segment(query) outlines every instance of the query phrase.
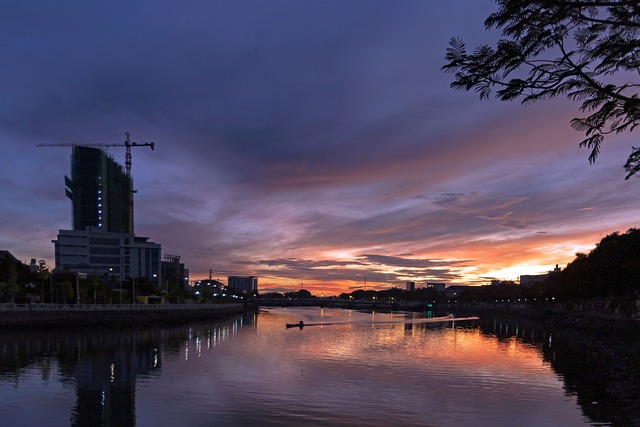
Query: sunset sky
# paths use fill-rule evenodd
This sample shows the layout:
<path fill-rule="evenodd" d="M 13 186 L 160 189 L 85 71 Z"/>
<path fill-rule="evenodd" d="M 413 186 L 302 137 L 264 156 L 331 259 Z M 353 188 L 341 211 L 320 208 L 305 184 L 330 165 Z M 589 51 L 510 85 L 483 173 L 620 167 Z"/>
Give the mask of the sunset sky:
<path fill-rule="evenodd" d="M 485 285 L 492 279 L 518 280 L 519 275 L 542 273 L 572 261 L 576 252 L 588 252 L 604 235 L 636 227 L 640 188 L 635 178 L 625 182 L 623 165 L 640 132 L 607 138 L 597 163 L 589 165 L 588 150 L 577 147 L 584 136 L 570 129 L 569 120 L 580 115 L 577 104 L 561 99 L 525 107 L 516 102 L 480 101 L 476 93 L 450 90 L 452 76 L 441 71 L 449 38 L 459 36 L 470 46 L 498 41 L 500 33 L 484 31 L 483 21 L 496 5 L 489 0 L 422 1 L 361 0 L 125 1 L 62 1 L 3 2 L 0 6 L 0 219 L 0 246 L 22 260 L 45 259 L 52 266 L 57 230 L 71 228 L 71 202 L 64 196 L 64 176 L 70 174 L 70 147 L 40 147 L 36 144 L 84 142 L 122 142 L 127 131 L 135 142 L 156 142 L 155 152 L 145 147 L 133 148 L 136 233 L 162 245 L 164 253 L 179 254 L 194 279 L 235 275 L 258 275 L 260 292 L 307 289 L 316 295 L 404 286 L 405 281 Z M 109 149 L 117 161 L 124 164 L 124 148 Z"/>

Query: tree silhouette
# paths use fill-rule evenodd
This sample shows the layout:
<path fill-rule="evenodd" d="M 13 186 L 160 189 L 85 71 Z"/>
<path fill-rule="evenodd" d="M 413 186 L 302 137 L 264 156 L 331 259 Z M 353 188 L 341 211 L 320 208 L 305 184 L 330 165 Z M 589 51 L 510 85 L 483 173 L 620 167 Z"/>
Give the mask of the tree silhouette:
<path fill-rule="evenodd" d="M 45 260 L 38 260 L 38 266 L 36 272 L 36 276 L 39 281 L 41 286 L 40 291 L 42 297 L 42 301 L 44 301 L 44 297 L 45 293 L 44 288 L 44 284 L 49 278 L 51 274 L 50 268 L 47 265 Z"/>
<path fill-rule="evenodd" d="M 441 68 L 456 75 L 450 87 L 457 89 L 478 92 L 481 99 L 487 99 L 494 88 L 496 97 L 504 102 L 519 99 L 524 104 L 561 96 L 581 102 L 580 110 L 587 116 L 572 119 L 570 127 L 586 135 L 579 145 L 590 149 L 589 162 L 593 163 L 597 159 L 605 135 L 631 131 L 640 123 L 640 101 L 638 94 L 640 67 L 640 3 L 636 0 L 599 1 L 517 0 L 494 0 L 500 8 L 485 20 L 485 29 L 502 29 L 502 37 L 495 48 L 487 45 L 478 46 L 472 53 L 468 53 L 464 42 L 458 38 L 452 38 L 445 57 L 448 63 Z M 632 147 L 632 152 L 625 165 L 626 180 L 640 171 L 640 147 Z"/>
<path fill-rule="evenodd" d="M 6 302 L 8 300 L 15 303 L 15 295 L 18 289 L 17 284 L 18 274 L 16 262 L 15 262 L 7 256 L 0 258 L 0 294 Z"/>
<path fill-rule="evenodd" d="M 558 283 L 563 288 L 563 294 L 568 297 L 588 298 L 599 297 L 629 297 L 640 292 L 640 229 L 630 229 L 624 235 L 617 232 L 604 237 L 588 255 L 579 253 L 576 257 L 557 277 Z"/>

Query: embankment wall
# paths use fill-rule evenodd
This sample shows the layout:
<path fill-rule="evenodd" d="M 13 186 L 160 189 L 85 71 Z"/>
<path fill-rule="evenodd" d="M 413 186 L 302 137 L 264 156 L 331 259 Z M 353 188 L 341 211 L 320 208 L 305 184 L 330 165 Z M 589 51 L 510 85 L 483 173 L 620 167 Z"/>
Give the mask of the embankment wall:
<path fill-rule="evenodd" d="M 69 326 L 85 326 L 89 327 L 100 326 L 128 326 L 165 325 L 178 324 L 194 320 L 216 319 L 243 313 L 251 309 L 243 304 L 211 304 L 209 305 L 193 305 L 188 307 L 166 306 L 95 306 L 46 308 L 35 305 L 19 307 L 4 307 L 0 312 L 0 327 L 8 329 L 45 329 Z"/>

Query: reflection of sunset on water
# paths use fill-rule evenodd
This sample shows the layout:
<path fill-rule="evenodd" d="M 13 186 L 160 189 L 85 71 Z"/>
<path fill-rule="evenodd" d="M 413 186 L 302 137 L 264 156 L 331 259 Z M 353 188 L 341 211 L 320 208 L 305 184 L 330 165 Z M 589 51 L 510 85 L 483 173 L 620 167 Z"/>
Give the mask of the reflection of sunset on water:
<path fill-rule="evenodd" d="M 303 390 L 306 384 L 313 383 L 314 393 L 325 393 L 346 398 L 350 392 L 334 390 L 335 382 L 342 383 L 349 378 L 343 385 L 347 391 L 373 383 L 394 389 L 402 395 L 401 389 L 427 386 L 435 380 L 441 393 L 458 393 L 460 387 L 468 392 L 475 392 L 500 384 L 501 394 L 509 392 L 511 382 L 528 383 L 536 390 L 547 387 L 557 388 L 561 382 L 548 366 L 542 362 L 540 352 L 533 346 L 514 338 L 502 341 L 482 334 L 478 328 L 466 329 L 463 324 L 405 324 L 405 315 L 382 313 L 373 314 L 350 311 L 347 316 L 351 324 L 339 324 L 284 331 L 284 323 L 297 321 L 300 315 L 305 316 L 305 323 L 333 317 L 331 311 L 316 309 L 317 319 L 307 313 L 312 309 L 273 309 L 269 315 L 261 317 L 258 327 L 271 344 L 276 343 L 267 354 L 257 347 L 255 357 L 260 365 L 249 369 L 249 375 L 264 376 L 262 369 L 270 370 L 271 381 L 293 389 L 300 388 L 299 392 L 309 394 L 309 390 Z M 462 381 L 461 376 L 475 378 L 475 382 Z M 418 320 L 419 314 L 413 313 L 407 316 Z M 331 384 L 331 390 L 324 390 L 324 384 Z M 401 323 L 375 323 L 393 320 Z"/>
<path fill-rule="evenodd" d="M 574 383 L 565 390 L 565 382 L 554 370 L 567 359 L 550 365 L 542 360 L 561 347 L 551 348 L 548 332 L 518 328 L 514 323 L 485 320 L 465 321 L 436 316 L 429 319 L 440 323 L 424 323 L 426 313 L 376 313 L 310 307 L 266 309 L 218 323 L 194 323 L 180 328 L 55 334 L 39 337 L 27 332 L 8 339 L 3 361 L 8 370 L 0 373 L 0 425 L 51 425 L 45 419 L 62 426 L 70 416 L 84 420 L 116 416 L 127 421 L 118 425 L 225 425 L 367 427 L 372 425 L 423 426 L 591 426 L 580 410 L 585 406 L 576 392 L 575 369 L 571 371 Z M 286 329 L 285 324 L 303 320 L 308 326 Z M 23 355 L 26 359 L 13 371 L 10 366 Z M 553 345 L 562 342 L 562 337 L 554 334 Z M 31 410 L 35 404 L 46 417 Z M 108 425 L 95 422 L 75 425 Z M 604 406 L 608 401 L 595 397 Z"/>

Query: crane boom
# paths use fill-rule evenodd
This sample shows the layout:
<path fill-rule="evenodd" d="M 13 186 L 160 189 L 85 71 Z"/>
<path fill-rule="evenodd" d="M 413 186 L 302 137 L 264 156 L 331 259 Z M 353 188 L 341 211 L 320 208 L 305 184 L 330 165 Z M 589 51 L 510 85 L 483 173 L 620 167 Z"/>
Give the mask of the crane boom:
<path fill-rule="evenodd" d="M 127 176 L 132 177 L 132 162 L 131 147 L 149 146 L 153 151 L 155 148 L 155 143 L 151 142 L 138 143 L 136 142 L 131 142 L 130 135 L 127 131 L 124 143 L 83 143 L 79 142 L 71 143 L 60 143 L 40 144 L 36 145 L 39 147 L 50 146 L 48 147 L 69 146 L 102 147 L 110 147 L 114 146 L 119 147 L 126 146 L 125 157 L 125 169 Z"/>

